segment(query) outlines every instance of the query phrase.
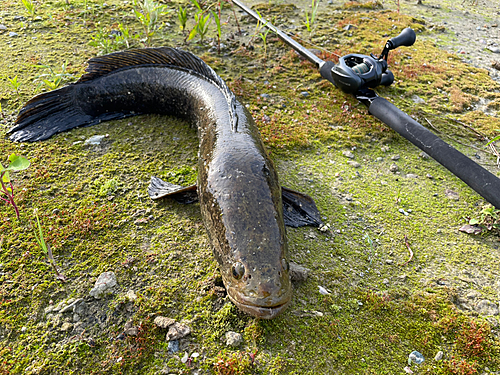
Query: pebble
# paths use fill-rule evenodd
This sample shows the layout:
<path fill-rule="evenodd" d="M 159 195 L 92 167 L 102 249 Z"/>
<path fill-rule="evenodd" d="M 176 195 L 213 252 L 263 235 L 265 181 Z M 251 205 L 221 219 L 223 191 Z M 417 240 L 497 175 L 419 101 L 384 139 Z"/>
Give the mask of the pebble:
<path fill-rule="evenodd" d="M 179 351 L 179 341 L 177 340 L 172 340 L 168 342 L 168 352 L 171 354 L 173 354 Z"/>
<path fill-rule="evenodd" d="M 177 340 L 186 336 L 190 334 L 191 332 L 190 328 L 186 325 L 179 323 L 176 322 L 170 326 L 166 336 L 167 341 L 173 340 Z"/>
<path fill-rule="evenodd" d="M 455 200 L 459 201 L 459 194 L 456 192 L 450 189 L 446 189 L 445 192 L 445 194 L 448 199 Z"/>
<path fill-rule="evenodd" d="M 489 50 L 494 53 L 500 53 L 500 48 L 498 47 L 488 47 Z"/>
<path fill-rule="evenodd" d="M 124 328 L 124 333 L 129 336 L 137 336 L 138 334 L 138 327 L 134 326 L 132 320 L 130 320 L 126 322 Z"/>
<path fill-rule="evenodd" d="M 75 300 L 72 302 L 71 302 L 66 306 L 60 310 L 60 314 L 61 313 L 69 312 L 71 309 L 71 312 L 73 312 L 76 305 L 82 301 L 84 300 L 81 298 L 76 300 Z"/>
<path fill-rule="evenodd" d="M 301 93 L 300 91 L 300 95 L 303 97 L 308 97 L 309 95 L 310 94 L 306 91 L 302 91 Z"/>
<path fill-rule="evenodd" d="M 9 37 L 16 37 L 19 35 L 17 33 L 13 32 L 9 32 Z"/>
<path fill-rule="evenodd" d="M 419 157 L 421 157 L 423 159 L 429 159 L 429 155 L 423 151 L 421 153 L 420 151 Z"/>
<path fill-rule="evenodd" d="M 97 280 L 94 287 L 89 294 L 98 300 L 104 292 L 117 285 L 117 281 L 116 276 L 114 272 L 110 271 L 111 272 L 105 272 L 100 275 Z"/>
<path fill-rule="evenodd" d="M 354 161 L 348 161 L 347 163 L 354 168 L 360 168 L 361 166 L 362 165 L 358 162 Z"/>
<path fill-rule="evenodd" d="M 411 352 L 408 358 L 408 362 L 409 366 L 413 361 L 416 364 L 420 364 L 424 362 L 425 361 L 424 357 L 421 353 L 417 351 L 412 351 L 414 352 Z"/>
<path fill-rule="evenodd" d="M 262 98 L 266 99 L 270 98 L 270 95 L 266 93 L 264 93 L 260 95 Z"/>
<path fill-rule="evenodd" d="M 133 290 L 129 290 L 126 294 L 125 296 L 128 300 L 132 301 L 135 301 L 137 298 L 137 296 Z"/>
<path fill-rule="evenodd" d="M 289 269 L 291 280 L 295 282 L 300 282 L 304 281 L 308 278 L 310 270 L 307 268 L 299 265 L 293 262 L 289 262 Z"/>
<path fill-rule="evenodd" d="M 443 357 L 444 353 L 442 351 L 438 351 L 434 358 L 435 361 L 440 361 Z"/>
<path fill-rule="evenodd" d="M 348 158 L 352 159 L 356 156 L 350 151 L 343 151 L 342 154 L 343 155 Z"/>
<path fill-rule="evenodd" d="M 419 104 L 424 104 L 426 103 L 425 100 L 417 95 L 413 95 L 411 98 L 414 103 Z"/>
<path fill-rule="evenodd" d="M 418 175 L 414 174 L 410 174 L 412 173 L 406 175 L 407 178 L 416 178 L 414 179 L 418 178 Z"/>
<path fill-rule="evenodd" d="M 431 174 L 427 173 L 426 176 L 428 179 L 433 179 L 433 176 Z"/>
<path fill-rule="evenodd" d="M 166 317 L 161 316 L 157 316 L 154 320 L 154 324 L 159 327 L 164 329 L 169 327 L 175 323 L 176 322 L 174 319 Z"/>
<path fill-rule="evenodd" d="M 7 27 L 5 25 L 1 24 L 0 25 L 0 31 L 8 30 L 7 29 Z"/>
<path fill-rule="evenodd" d="M 484 300 L 479 301 L 475 307 L 475 309 L 479 314 L 484 315 L 498 315 L 499 313 L 498 305 L 488 300 L 484 299 Z"/>
<path fill-rule="evenodd" d="M 243 340 L 242 335 L 236 332 L 231 331 L 227 331 L 225 335 L 226 341 L 226 345 L 229 346 L 236 347 L 240 345 Z"/>
<path fill-rule="evenodd" d="M 323 295 L 329 295 L 330 293 L 327 289 L 321 286 L 318 286 L 319 290 L 319 293 Z"/>
<path fill-rule="evenodd" d="M 99 145 L 102 141 L 102 140 L 108 136 L 107 134 L 105 135 L 95 135 L 85 140 L 84 144 L 87 145 Z"/>
<path fill-rule="evenodd" d="M 399 171 L 399 168 L 396 164 L 392 164 L 389 169 L 390 171 L 394 173 L 398 171 Z"/>
<path fill-rule="evenodd" d="M 400 155 L 398 154 L 394 154 L 396 155 L 391 156 L 391 160 L 392 160 L 396 161 L 400 159 Z"/>
<path fill-rule="evenodd" d="M 73 326 L 73 324 L 69 322 L 64 322 L 60 328 L 61 331 L 69 331 Z"/>

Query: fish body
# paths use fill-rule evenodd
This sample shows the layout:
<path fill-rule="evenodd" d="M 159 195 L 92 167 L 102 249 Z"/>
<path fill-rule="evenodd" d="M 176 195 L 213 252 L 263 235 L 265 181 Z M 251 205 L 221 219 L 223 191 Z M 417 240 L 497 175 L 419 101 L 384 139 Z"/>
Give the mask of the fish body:
<path fill-rule="evenodd" d="M 121 52 L 91 59 L 86 73 L 77 83 L 33 97 L 19 113 L 16 126 L 9 131 L 11 141 L 36 141 L 46 139 L 57 133 L 79 126 L 89 126 L 103 121 L 147 113 L 167 114 L 187 118 L 197 127 L 200 146 L 199 151 L 197 192 L 202 215 L 229 298 L 240 309 L 254 316 L 269 319 L 281 313 L 291 301 L 291 288 L 281 190 L 276 172 L 263 144 L 258 130 L 249 112 L 238 101 L 220 77 L 200 59 L 190 53 L 171 48 L 153 48 Z"/>

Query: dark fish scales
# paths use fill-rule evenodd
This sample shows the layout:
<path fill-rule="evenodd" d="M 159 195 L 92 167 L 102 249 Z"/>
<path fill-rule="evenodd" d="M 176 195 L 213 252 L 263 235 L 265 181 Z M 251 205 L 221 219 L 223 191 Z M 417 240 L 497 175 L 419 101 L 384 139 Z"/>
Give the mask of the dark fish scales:
<path fill-rule="evenodd" d="M 197 126 L 200 143 L 197 187 L 179 187 L 153 177 L 148 191 L 153 200 L 168 196 L 191 201 L 199 197 L 201 212 L 229 297 L 234 304 L 247 313 L 263 318 L 273 318 L 283 311 L 291 301 L 292 294 L 289 273 L 285 221 L 292 226 L 318 225 L 322 222 L 312 199 L 299 193 L 280 187 L 275 169 L 265 150 L 258 130 L 250 114 L 238 101 L 220 77 L 200 59 L 190 53 L 171 48 L 152 48 L 121 52 L 91 59 L 85 75 L 77 83 L 33 97 L 19 113 L 16 126 L 9 131 L 11 141 L 36 141 L 46 139 L 57 133 L 81 126 L 88 126 L 108 120 L 148 113 L 166 114 L 187 118 Z M 283 209 L 282 195 L 285 203 L 285 213 Z"/>

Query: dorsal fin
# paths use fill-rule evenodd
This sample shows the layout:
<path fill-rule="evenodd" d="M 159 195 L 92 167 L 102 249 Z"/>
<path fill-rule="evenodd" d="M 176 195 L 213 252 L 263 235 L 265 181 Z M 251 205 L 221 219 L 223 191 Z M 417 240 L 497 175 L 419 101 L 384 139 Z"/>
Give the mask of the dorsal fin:
<path fill-rule="evenodd" d="M 226 99 L 230 110 L 232 126 L 235 131 L 237 126 L 236 105 L 236 97 L 217 73 L 201 59 L 189 52 L 174 48 L 164 47 L 158 48 L 148 48 L 127 50 L 93 58 L 88 61 L 87 73 L 82 76 L 78 82 L 86 82 L 105 75 L 117 70 L 126 69 L 137 66 L 158 65 L 164 65 L 172 68 L 191 72 L 211 82 L 220 88 Z"/>

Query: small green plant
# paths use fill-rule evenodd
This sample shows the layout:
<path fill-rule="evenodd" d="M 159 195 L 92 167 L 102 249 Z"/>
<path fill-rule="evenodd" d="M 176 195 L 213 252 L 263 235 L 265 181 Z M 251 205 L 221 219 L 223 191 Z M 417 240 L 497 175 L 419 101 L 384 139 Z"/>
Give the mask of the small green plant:
<path fill-rule="evenodd" d="M 217 46 L 218 54 L 222 53 L 221 52 L 221 32 L 220 13 L 220 9 L 219 7 L 218 11 L 211 11 L 212 14 L 216 23 L 217 29 Z"/>
<path fill-rule="evenodd" d="M 64 281 L 66 280 L 65 276 L 60 273 L 55 263 L 55 260 L 52 253 L 50 245 L 46 243 L 44 238 L 42 229 L 36 208 L 34 212 L 36 219 L 37 227 L 34 232 L 36 240 L 38 244 L 42 250 L 49 261 L 54 270 L 56 274 L 56 278 L 59 280 Z"/>
<path fill-rule="evenodd" d="M 184 34 L 186 26 L 187 22 L 187 7 L 185 8 L 181 8 L 183 7 L 179 6 L 178 17 L 180 24 L 180 28 Z"/>
<path fill-rule="evenodd" d="M 188 41 L 192 39 L 198 34 L 200 35 L 200 40 L 202 44 L 205 36 L 208 31 L 208 29 L 210 22 L 210 14 L 205 15 L 202 11 L 202 13 L 199 13 L 195 14 L 195 26 L 190 33 L 188 37 Z"/>
<path fill-rule="evenodd" d="M 139 22 L 141 23 L 145 36 L 143 40 L 146 46 L 150 46 L 152 39 L 156 32 L 162 28 L 159 19 L 160 15 L 169 13 L 169 10 L 163 5 L 157 3 L 152 0 L 145 0 L 141 3 L 138 3 L 137 0 L 134 0 L 134 13 Z"/>
<path fill-rule="evenodd" d="M 35 81 L 39 80 L 40 82 L 37 87 L 37 91 L 41 86 L 45 85 L 48 89 L 53 90 L 58 88 L 63 82 L 68 80 L 74 78 L 70 73 L 66 73 L 67 64 L 65 62 L 61 67 L 60 72 L 56 72 L 51 66 L 47 65 L 35 65 L 35 67 L 46 70 L 46 72 L 35 77 Z"/>
<path fill-rule="evenodd" d="M 264 59 L 267 59 L 267 36 L 270 31 L 272 31 L 269 29 L 265 29 L 267 30 L 263 33 L 259 33 L 259 35 L 263 41 L 264 47 Z"/>
<path fill-rule="evenodd" d="M 118 182 L 114 177 L 113 179 L 107 180 L 101 185 L 100 184 L 98 195 L 101 196 L 106 196 L 111 194 L 115 192 L 118 186 Z"/>
<path fill-rule="evenodd" d="M 35 4 L 33 0 L 21 0 L 22 3 L 26 11 L 32 19 L 33 18 L 34 18 L 36 12 L 36 8 Z"/>
<path fill-rule="evenodd" d="M 309 18 L 309 14 L 307 10 L 305 11 L 306 20 L 304 23 L 309 33 L 311 33 L 319 4 L 319 0 L 312 0 L 311 7 L 311 18 Z"/>
<path fill-rule="evenodd" d="M 20 220 L 19 210 L 15 202 L 14 197 L 14 188 L 12 182 L 10 178 L 10 171 L 19 171 L 27 169 L 31 163 L 25 157 L 16 155 L 13 152 L 8 159 L 9 163 L 6 168 L 0 163 L 0 178 L 1 188 L 0 192 L 4 195 L 0 197 L 0 198 L 8 204 L 12 205 L 15 211 L 18 220 Z"/>
<path fill-rule="evenodd" d="M 482 208 L 479 218 L 466 218 L 469 225 L 474 226 L 479 226 L 479 232 L 486 230 L 490 231 L 494 229 L 498 232 L 500 232 L 500 211 L 491 205 L 487 205 Z"/>
<path fill-rule="evenodd" d="M 19 90 L 22 84 L 19 80 L 18 82 L 18 77 L 17 75 L 13 78 L 7 77 L 8 85 L 15 90 L 18 96 L 20 95 Z"/>

